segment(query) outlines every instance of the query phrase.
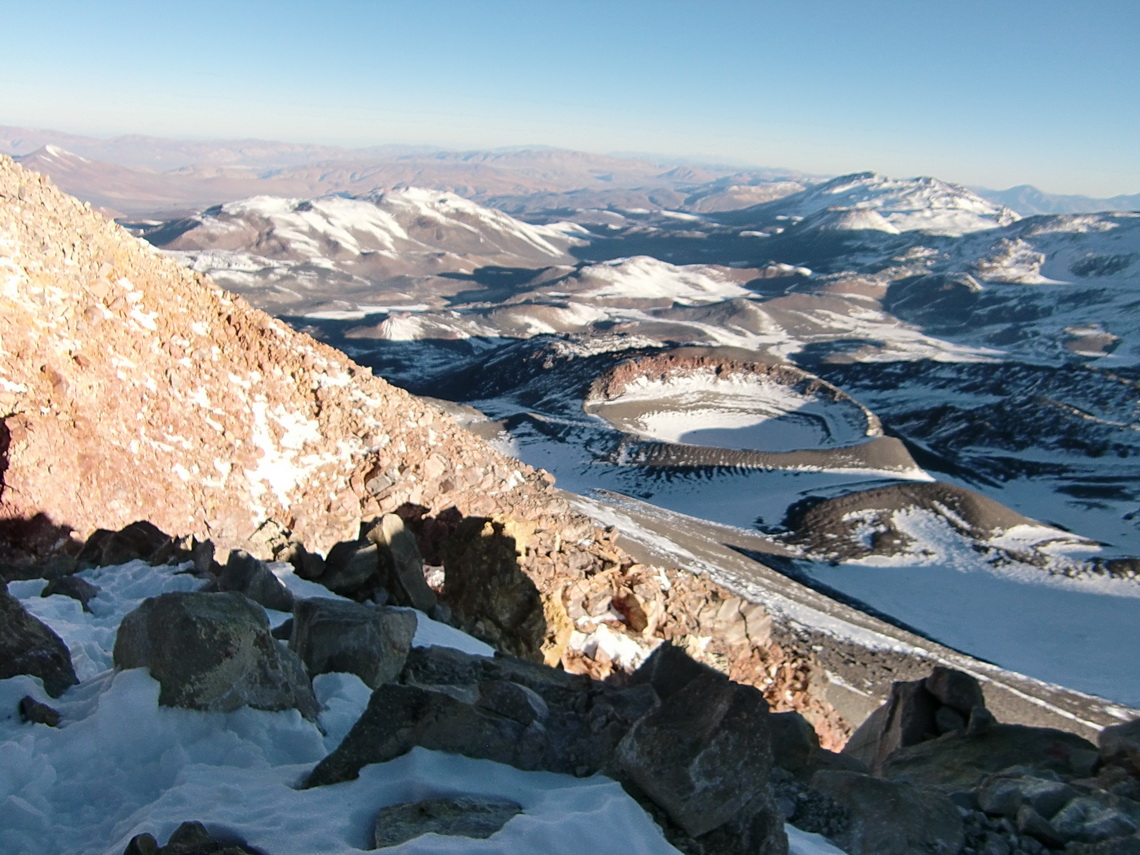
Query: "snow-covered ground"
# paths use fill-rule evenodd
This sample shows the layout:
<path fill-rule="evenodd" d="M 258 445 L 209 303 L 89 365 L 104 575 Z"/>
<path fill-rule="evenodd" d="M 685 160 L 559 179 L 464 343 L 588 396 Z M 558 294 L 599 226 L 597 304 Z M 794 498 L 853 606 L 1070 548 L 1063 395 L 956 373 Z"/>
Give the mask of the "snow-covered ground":
<path fill-rule="evenodd" d="M 810 564 L 809 574 L 815 579 L 923 631 L 944 644 L 1015 672 L 1140 708 L 1140 662 L 1132 653 L 1136 625 L 1140 622 L 1140 585 L 1134 581 L 1106 578 L 1071 578 L 1048 574 L 1041 568 L 1011 560 L 996 566 L 981 559 L 974 543 L 953 530 L 944 520 L 923 511 L 895 512 L 895 525 L 914 541 L 912 551 L 891 557 L 873 556 L 836 565 Z M 990 542 L 1013 551 L 1022 543 L 1037 542 L 1049 531 L 1017 527 Z M 1089 551 L 1071 545 L 1057 545 L 1057 553 Z"/>
<path fill-rule="evenodd" d="M 302 791 L 296 785 L 342 739 L 365 708 L 371 691 L 353 674 L 319 675 L 313 684 L 322 709 L 318 726 L 293 711 L 267 712 L 244 708 L 225 715 L 158 706 L 159 686 L 143 668 L 117 672 L 110 666 L 115 631 L 123 616 L 147 596 L 199 587 L 197 581 L 171 567 L 153 568 L 139 561 L 80 574 L 102 590 L 85 613 L 77 601 L 57 595 L 41 599 L 42 580 L 12 582 L 8 590 L 60 635 L 72 650 L 81 683 L 54 700 L 46 695 L 39 679 L 23 676 L 0 680 L 0 848 L 6 855 L 120 855 L 134 835 L 149 831 L 162 843 L 181 822 L 197 819 L 217 838 L 237 837 L 271 855 L 345 855 L 369 849 L 374 814 L 383 806 L 437 796 L 480 795 L 513 800 L 524 811 L 486 841 L 427 835 L 390 850 L 399 853 L 568 853 L 615 851 L 652 855 L 675 852 L 646 813 L 613 781 L 601 776 L 582 779 L 548 773 L 524 772 L 496 763 L 418 749 L 389 763 L 366 766 L 356 781 Z M 486 655 L 490 648 L 419 613 L 415 645 L 442 644 Z M 58 709 L 62 718 L 59 728 L 20 722 L 16 705 L 27 694 Z M 821 838 L 790 829 L 794 855 L 826 855 L 837 851 Z M 295 577 L 285 565 L 273 565 L 280 578 L 299 596 L 332 596 L 328 591 Z M 270 612 L 274 625 L 287 616 Z"/>

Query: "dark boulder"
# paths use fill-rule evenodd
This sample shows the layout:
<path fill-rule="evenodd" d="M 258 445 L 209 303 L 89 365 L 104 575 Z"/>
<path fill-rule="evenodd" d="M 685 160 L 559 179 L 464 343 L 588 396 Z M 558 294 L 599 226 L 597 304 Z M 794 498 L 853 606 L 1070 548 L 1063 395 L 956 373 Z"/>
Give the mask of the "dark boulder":
<path fill-rule="evenodd" d="M 973 790 L 987 775 L 1022 766 L 1027 774 L 1045 778 L 1051 772 L 1068 779 L 1089 776 L 1097 759 L 1096 748 L 1088 741 L 1074 734 L 1054 729 L 1010 724 L 992 724 L 973 733 L 965 732 L 950 733 L 936 739 L 896 750 L 883 765 L 882 773 L 885 777 L 951 792 Z"/>
<path fill-rule="evenodd" d="M 628 679 L 631 684 L 649 684 L 663 701 L 667 699 L 698 677 L 719 675 L 717 671 L 709 666 L 694 659 L 681 648 L 666 642 L 657 647 L 652 653 Z"/>
<path fill-rule="evenodd" d="M 234 591 L 242 594 L 265 608 L 280 611 L 291 611 L 294 603 L 294 596 L 273 573 L 264 562 L 241 550 L 232 550 L 229 555 L 226 563 L 217 578 L 217 588 L 221 591 Z"/>
<path fill-rule="evenodd" d="M 799 713 L 792 711 L 768 715 L 768 724 L 771 740 L 774 764 L 790 772 L 797 772 L 810 766 L 816 758 L 820 748 L 819 738 L 811 724 Z"/>
<path fill-rule="evenodd" d="M 378 549 L 376 545 L 365 540 L 339 542 L 331 548 L 325 560 L 323 572 L 316 580 L 334 593 L 357 600 L 368 599 L 380 586 L 380 578 Z"/>
<path fill-rule="evenodd" d="M 387 762 L 406 753 L 416 746 L 514 765 L 516 749 L 524 737 L 525 725 L 489 711 L 478 708 L 446 693 L 417 686 L 408 686 L 389 683 L 374 690 L 365 711 L 338 747 L 316 766 L 305 782 L 305 787 L 316 787 L 355 779 L 364 765 Z"/>
<path fill-rule="evenodd" d="M 1140 777 L 1140 718 L 1129 722 L 1104 728 L 1097 737 L 1101 764 L 1119 766 L 1134 776 Z"/>
<path fill-rule="evenodd" d="M 889 756 L 896 750 L 934 739 L 946 733 L 966 730 L 975 716 L 979 725 L 985 717 L 984 698 L 978 680 L 964 672 L 938 666 L 923 680 L 893 683 L 889 699 L 868 717 L 849 739 L 842 753 L 863 762 L 873 773 L 878 774 Z"/>
<path fill-rule="evenodd" d="M 920 852 L 932 855 L 958 855 L 965 840 L 964 826 L 957 807 L 945 796 L 937 792 L 853 772 L 839 771 L 820 771 L 811 780 L 813 788 L 827 795 L 846 810 L 850 820 L 834 841 L 849 855 L 909 855 Z"/>
<path fill-rule="evenodd" d="M 401 517 L 395 514 L 387 514 L 365 527 L 364 537 L 377 546 L 382 583 L 397 605 L 410 606 L 427 613 L 436 605 L 436 596 L 424 579 L 423 564 L 414 533 L 406 528 Z"/>
<path fill-rule="evenodd" d="M 301 660 L 271 636 L 265 610 L 237 592 L 207 593 L 174 592 L 149 598 L 122 619 L 112 654 L 118 668 L 146 667 L 161 686 L 159 701 L 162 705 L 212 711 L 232 711 L 244 705 L 267 710 L 297 709 L 306 717 L 314 720 L 319 709 Z"/>
<path fill-rule="evenodd" d="M 68 648 L 52 629 L 26 611 L 22 604 L 5 590 L 0 590 L 0 679 L 23 674 L 41 678 L 47 693 L 55 698 L 78 681 Z"/>
<path fill-rule="evenodd" d="M 25 722 L 42 724 L 52 727 L 57 727 L 60 722 L 60 715 L 58 711 L 47 705 L 40 702 L 29 696 L 25 696 L 20 701 L 18 706 L 21 720 Z"/>
<path fill-rule="evenodd" d="M 47 597 L 57 595 L 67 596 L 80 602 L 84 611 L 90 612 L 89 602 L 99 594 L 99 588 L 81 577 L 73 575 L 69 575 L 50 579 L 41 593 L 41 597 Z"/>
<path fill-rule="evenodd" d="M 378 849 L 392 847 L 428 833 L 477 839 L 485 839 L 502 829 L 512 818 L 523 811 L 518 804 L 506 800 L 463 796 L 451 798 L 436 798 L 384 807 L 377 814 L 374 826 L 374 847 Z"/>
<path fill-rule="evenodd" d="M 390 608 L 378 608 L 363 604 L 331 599 L 311 599 L 296 602 L 288 647 L 300 656 L 311 676 L 331 672 L 344 672 L 356 674 L 373 690 L 398 676 L 410 651 L 417 624 L 416 613 Z"/>
<path fill-rule="evenodd" d="M 673 821 L 693 837 L 699 837 L 747 813 L 749 821 L 755 814 L 763 814 L 759 822 L 773 824 L 772 837 L 782 836 L 782 819 L 772 799 L 768 781 L 773 759 L 767 725 L 768 706 L 757 689 L 733 683 L 720 675 L 705 675 L 695 678 L 635 723 L 616 749 L 621 774 L 663 808 Z"/>
<path fill-rule="evenodd" d="M 76 559 L 81 567 L 121 565 L 133 560 L 148 560 L 161 550 L 167 550 L 174 539 L 149 521 L 141 520 L 132 523 L 117 531 L 98 529 L 87 540 Z"/>
<path fill-rule="evenodd" d="M 244 841 L 229 839 L 219 839 L 211 834 L 200 821 L 182 822 L 170 836 L 166 845 L 160 847 L 153 835 L 146 833 L 136 835 L 129 843 L 123 855 L 261 855 L 257 851 L 247 846 Z"/>
<path fill-rule="evenodd" d="M 928 677 L 923 681 L 925 689 L 942 705 L 958 713 L 967 721 L 974 707 L 985 707 L 985 700 L 979 681 L 970 674 L 943 666 L 936 666 Z"/>

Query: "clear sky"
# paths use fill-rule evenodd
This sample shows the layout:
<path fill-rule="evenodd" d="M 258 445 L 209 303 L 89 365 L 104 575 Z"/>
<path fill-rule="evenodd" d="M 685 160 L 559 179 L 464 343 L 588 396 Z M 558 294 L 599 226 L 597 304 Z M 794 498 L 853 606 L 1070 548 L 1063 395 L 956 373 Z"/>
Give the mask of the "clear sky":
<path fill-rule="evenodd" d="M 398 142 L 469 148 L 540 144 L 599 152 L 634 151 L 693 156 L 831 174 L 870 169 L 898 177 L 925 175 L 998 189 L 1027 182 L 1047 191 L 1102 196 L 1140 192 L 1140 0 L 572 0 L 323 0 L 316 2 L 217 0 L 38 0 L 7 5 L 0 61 L 0 123 L 102 135 L 134 133 L 201 138 L 248 137 L 358 145 Z"/>

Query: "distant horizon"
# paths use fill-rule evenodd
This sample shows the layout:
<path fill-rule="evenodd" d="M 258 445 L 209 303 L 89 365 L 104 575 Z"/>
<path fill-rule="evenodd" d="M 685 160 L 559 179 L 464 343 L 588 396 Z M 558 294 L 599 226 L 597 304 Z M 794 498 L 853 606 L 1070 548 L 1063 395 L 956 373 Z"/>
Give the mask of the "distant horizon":
<path fill-rule="evenodd" d="M 0 57 L 1 122 L 102 136 L 130 133 L 175 138 L 301 141 L 355 148 L 429 143 L 450 150 L 484 150 L 527 142 L 584 152 L 659 151 L 668 156 L 766 165 L 820 176 L 869 170 L 897 177 L 931 175 L 960 185 L 1005 188 L 1028 184 L 1052 193 L 1103 198 L 1139 192 L 1140 66 L 1134 43 L 1140 24 L 1140 6 L 1132 0 L 1098 0 L 1080 7 L 1063 0 L 963 0 L 951 5 L 885 0 L 807 0 L 791 5 L 758 0 L 674 0 L 540 4 L 515 0 L 422 0 L 414 5 L 345 0 L 290 4 L 201 0 L 188 6 L 128 0 L 107 4 L 62 0 L 16 6 L 4 15 L 12 37 Z"/>
<path fill-rule="evenodd" d="M 525 143 L 480 147 L 452 147 L 426 142 L 376 142 L 357 146 L 306 139 L 287 139 L 253 136 L 172 136 L 134 131 L 99 133 L 56 127 L 43 127 L 7 122 L 0 117 L 0 127 L 34 131 L 46 134 L 56 133 L 110 142 L 131 138 L 164 140 L 169 142 L 197 144 L 258 143 L 337 148 L 349 153 L 389 148 L 446 153 L 501 153 L 531 151 L 545 151 L 575 153 L 629 160 L 640 160 L 663 165 L 729 170 L 786 173 L 789 177 L 825 181 L 846 175 L 872 172 L 896 179 L 934 178 L 971 189 L 980 189 L 992 192 L 1006 192 L 1024 187 L 1036 190 L 1048 196 L 1068 196 L 1102 200 L 1139 195 L 1125 191 L 1098 196 L 1081 193 L 1062 193 L 1026 182 L 1004 186 L 992 186 L 958 181 L 936 174 L 896 174 L 865 168 L 853 168 L 840 172 L 814 172 L 778 164 L 747 163 L 716 155 L 673 154 L 662 152 L 636 151 L 593 151 L 541 143 Z M 31 153 L 35 148 L 14 155 L 21 156 Z"/>

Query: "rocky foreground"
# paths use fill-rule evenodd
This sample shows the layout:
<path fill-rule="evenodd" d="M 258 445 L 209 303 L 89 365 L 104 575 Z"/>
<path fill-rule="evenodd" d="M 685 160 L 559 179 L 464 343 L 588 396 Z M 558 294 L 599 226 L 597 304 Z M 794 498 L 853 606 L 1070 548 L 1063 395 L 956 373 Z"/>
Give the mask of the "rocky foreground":
<path fill-rule="evenodd" d="M 224 566 L 213 559 L 213 544 L 169 537 L 147 522 L 95 534 L 71 560 L 3 567 L 7 575 L 43 576 L 40 598 L 72 598 L 86 612 L 108 607 L 99 585 L 150 564 L 152 574 L 183 577 L 178 590 L 147 597 L 123 614 L 110 642 L 114 675 L 143 669 L 157 685 L 156 704 L 202 714 L 204 726 L 226 726 L 217 716 L 242 709 L 293 710 L 317 729 L 330 719 L 314 688 L 322 674 L 352 675 L 372 694 L 341 740 L 294 783 L 303 790 L 353 782 L 369 765 L 390 763 L 418 748 L 580 778 L 601 774 L 618 781 L 654 820 L 676 850 L 693 853 L 787 853 L 784 823 L 828 837 L 848 853 L 1133 853 L 1140 845 L 1140 721 L 1104 729 L 1097 745 L 1069 732 L 996 722 L 977 681 L 963 672 L 938 667 L 925 679 L 895 684 L 890 699 L 859 728 L 840 754 L 825 750 L 810 723 L 798 712 L 772 713 L 758 689 L 735 682 L 671 644 L 660 645 L 633 673 L 601 681 L 500 652 L 492 657 L 447 646 L 413 645 L 420 622 L 480 625 L 473 613 L 488 589 L 524 623 L 541 618 L 542 602 L 502 581 L 506 565 L 518 556 L 493 529 L 458 526 L 442 542 L 442 579 L 422 558 L 439 534 L 429 527 L 388 514 L 354 540 L 335 545 L 326 558 L 296 547 L 288 563 L 267 564 L 241 551 L 230 551 Z M 81 706 L 61 715 L 50 698 L 94 688 L 106 675 L 80 681 L 67 644 L 8 590 L 0 594 L 0 681 L 36 677 L 35 688 L 5 718 L 19 717 L 27 728 L 67 728 Z M 430 832 L 447 837 L 489 838 L 525 812 L 519 804 L 464 796 L 435 797 L 383 807 L 375 814 L 372 847 L 396 846 Z M 200 817 L 189 815 L 162 846 L 150 831 L 133 836 L 125 855 L 265 852 L 249 840 L 213 838 Z M 281 579 L 309 579 L 308 595 L 300 596 Z M 19 790 L 0 809 L 15 811 Z M 35 805 L 31 781 L 24 814 Z M 469 583 L 478 579 L 482 593 L 472 596 Z"/>

